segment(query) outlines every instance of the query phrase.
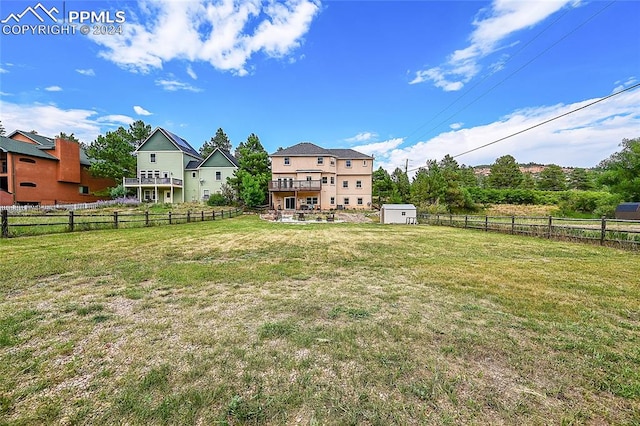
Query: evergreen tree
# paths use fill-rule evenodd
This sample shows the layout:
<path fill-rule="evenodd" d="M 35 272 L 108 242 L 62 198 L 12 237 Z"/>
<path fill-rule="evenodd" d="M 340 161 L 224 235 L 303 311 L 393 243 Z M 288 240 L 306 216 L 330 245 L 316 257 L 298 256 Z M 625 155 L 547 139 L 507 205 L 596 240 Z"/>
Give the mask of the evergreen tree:
<path fill-rule="evenodd" d="M 6 132 L 4 126 L 3 127 L 2 123 L 0 119 L 0 136 L 5 136 L 6 134 Z"/>
<path fill-rule="evenodd" d="M 117 180 L 123 177 L 136 177 L 136 159 L 133 155 L 134 147 L 131 142 L 131 136 L 123 127 L 119 127 L 117 130 L 101 135 L 89 145 L 86 151 L 88 156 L 95 160 L 90 166 L 90 170 L 93 175 L 99 177 L 111 178 Z"/>
<path fill-rule="evenodd" d="M 532 190 L 536 188 L 536 181 L 532 173 L 530 172 L 527 172 L 523 173 L 523 178 L 521 182 L 519 187 L 522 189 L 528 190 Z"/>
<path fill-rule="evenodd" d="M 208 156 L 217 148 L 226 151 L 231 152 L 231 143 L 228 137 L 222 128 L 218 128 L 214 137 L 211 137 L 211 139 L 203 144 L 199 151 L 200 155 L 204 158 Z"/>
<path fill-rule="evenodd" d="M 393 191 L 393 183 L 389 174 L 386 170 L 379 166 L 379 169 L 373 172 L 372 179 L 372 194 L 373 198 L 378 197 L 379 205 L 386 201 Z"/>
<path fill-rule="evenodd" d="M 410 195 L 410 183 L 407 175 L 404 171 L 399 168 L 396 168 L 390 177 L 393 183 L 394 189 L 398 193 L 402 203 L 408 202 Z"/>
<path fill-rule="evenodd" d="M 60 132 L 60 134 L 55 137 L 61 139 L 73 142 L 80 143 L 80 141 L 75 137 L 74 133 L 72 133 L 68 135 L 66 133 L 62 132 Z"/>
<path fill-rule="evenodd" d="M 238 169 L 234 172 L 234 176 L 228 179 L 228 183 L 233 187 L 236 193 L 247 205 L 253 207 L 266 203 L 268 192 L 268 183 L 271 178 L 271 167 L 268 154 L 263 147 L 257 135 L 252 133 L 248 138 L 246 142 L 242 142 L 236 151 L 239 165 Z"/>
<path fill-rule="evenodd" d="M 586 191 L 594 189 L 594 184 L 588 172 L 583 168 L 574 168 L 569 175 L 569 187 L 573 189 Z"/>
<path fill-rule="evenodd" d="M 523 179 L 523 175 L 519 168 L 518 164 L 516 163 L 515 158 L 510 155 L 506 155 L 497 159 L 495 163 L 491 167 L 490 173 L 485 181 L 488 187 L 497 189 L 510 188 L 518 188 Z"/>
<path fill-rule="evenodd" d="M 559 191 L 566 190 L 567 187 L 566 182 L 566 176 L 564 172 L 560 166 L 552 164 L 545 167 L 543 171 L 540 174 L 537 184 L 538 189 L 542 190 L 555 191 Z"/>
<path fill-rule="evenodd" d="M 146 124 L 141 120 L 137 120 L 129 126 L 128 133 L 128 140 L 131 145 L 136 149 L 148 138 L 151 133 L 152 129 L 151 125 Z"/>

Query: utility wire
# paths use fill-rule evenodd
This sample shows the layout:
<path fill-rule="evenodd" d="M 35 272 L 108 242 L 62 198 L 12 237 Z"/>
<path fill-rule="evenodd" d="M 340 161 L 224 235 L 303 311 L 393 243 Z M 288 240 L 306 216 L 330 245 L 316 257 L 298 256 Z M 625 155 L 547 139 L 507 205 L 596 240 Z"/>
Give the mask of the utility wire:
<path fill-rule="evenodd" d="M 542 122 L 504 137 L 480 146 L 461 153 L 451 157 L 456 158 L 481 149 L 525 132 L 541 126 L 553 121 L 589 107 L 633 89 L 640 87 L 640 83 L 634 85 L 604 97 L 585 105 Z"/>

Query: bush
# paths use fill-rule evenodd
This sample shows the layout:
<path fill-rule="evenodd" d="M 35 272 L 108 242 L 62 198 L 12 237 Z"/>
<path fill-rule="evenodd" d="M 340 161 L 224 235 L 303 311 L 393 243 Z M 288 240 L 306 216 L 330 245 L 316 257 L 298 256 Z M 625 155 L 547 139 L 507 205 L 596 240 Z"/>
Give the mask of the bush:
<path fill-rule="evenodd" d="M 225 196 L 221 194 L 215 193 L 217 194 L 212 194 L 207 201 L 207 205 L 212 206 L 222 206 L 229 205 L 229 203 Z"/>

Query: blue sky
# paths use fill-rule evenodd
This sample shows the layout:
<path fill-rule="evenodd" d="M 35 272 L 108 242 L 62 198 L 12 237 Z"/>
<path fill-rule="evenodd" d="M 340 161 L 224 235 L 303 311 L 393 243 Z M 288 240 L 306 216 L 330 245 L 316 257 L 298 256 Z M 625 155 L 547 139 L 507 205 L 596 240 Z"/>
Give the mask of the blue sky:
<path fill-rule="evenodd" d="M 330 1 L 294 0 L 286 2 L 208 0 L 152 1 L 1 1 L 0 11 L 0 119 L 6 130 L 35 130 L 47 136 L 71 132 L 88 144 L 101 134 L 140 119 L 154 126 L 162 126 L 188 140 L 197 149 L 221 127 L 235 146 L 255 132 L 268 152 L 307 140 L 327 148 L 353 148 L 375 156 L 377 165 L 392 171 L 397 166 L 414 169 L 446 154 L 459 155 L 640 83 L 640 1 Z M 640 88 L 635 88 L 542 126 L 455 158 L 463 165 L 492 164 L 499 156 L 511 154 L 520 162 L 554 163 L 564 166 L 592 167 L 618 149 L 622 139 L 640 137 Z M 22 25 L 74 26 L 75 34 L 34 34 Z M 122 34 L 91 34 L 104 27 Z M 94 13 L 79 23 L 79 12 Z M 81 26 L 86 24 L 90 34 L 81 35 Z M 44 15 L 47 10 L 58 22 Z"/>

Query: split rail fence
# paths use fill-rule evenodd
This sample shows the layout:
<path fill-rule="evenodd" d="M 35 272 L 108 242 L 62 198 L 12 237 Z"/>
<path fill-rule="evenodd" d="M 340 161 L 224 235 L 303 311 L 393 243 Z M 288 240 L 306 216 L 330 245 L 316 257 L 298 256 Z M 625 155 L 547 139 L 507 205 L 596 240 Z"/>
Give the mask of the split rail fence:
<path fill-rule="evenodd" d="M 11 213 L 7 210 L 0 210 L 0 237 L 4 238 L 50 234 L 56 233 L 106 229 L 114 229 L 168 225 L 205 221 L 211 221 L 235 216 L 242 213 L 242 209 L 236 208 L 234 209 L 179 213 L 152 213 L 148 211 L 136 213 L 122 213 L 118 212 L 108 213 L 78 213 L 72 210 L 67 213 L 47 213 L 27 214 Z"/>
<path fill-rule="evenodd" d="M 455 215 L 451 214 L 419 214 L 419 222 L 424 224 L 456 227 L 461 228 L 497 232 L 546 238 L 568 241 L 576 241 L 634 250 L 640 249 L 640 221 L 613 219 L 580 219 L 551 217 L 490 216 Z"/>

